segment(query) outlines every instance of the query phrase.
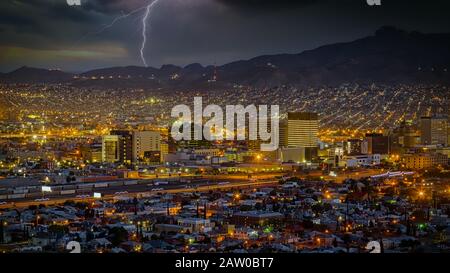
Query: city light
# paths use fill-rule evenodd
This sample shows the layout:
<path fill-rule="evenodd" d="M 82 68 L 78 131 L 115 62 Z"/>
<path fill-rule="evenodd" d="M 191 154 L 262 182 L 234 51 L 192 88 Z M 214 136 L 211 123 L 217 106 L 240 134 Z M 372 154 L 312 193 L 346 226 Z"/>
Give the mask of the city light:
<path fill-rule="evenodd" d="M 246 268 L 266 270 L 261 261 L 246 257 L 261 255 L 268 260 L 273 253 L 303 254 L 310 253 L 384 253 L 449 252 L 450 144 L 450 84 L 447 65 L 450 59 L 448 27 L 444 24 L 433 24 L 431 18 L 443 23 L 448 16 L 442 5 L 415 3 L 402 8 L 377 1 L 361 1 L 366 8 L 354 7 L 342 13 L 351 3 L 339 3 L 339 9 L 325 1 L 319 5 L 314 1 L 305 5 L 287 1 L 172 1 L 156 0 L 136 1 L 116 0 L 112 1 L 82 1 L 76 6 L 58 5 L 50 1 L 35 1 L 28 5 L 18 1 L 2 4 L 1 20 L 0 63 L 0 251 L 8 253 L 106 253 L 169 253 L 190 261 L 190 253 L 230 253 L 253 263 Z M 205 272 L 219 266 L 220 259 L 204 259 L 211 263 Z M 301 270 L 300 258 L 292 269 Z M 376 27 L 399 23 L 404 29 L 390 26 Z M 274 269 L 281 263 L 275 254 Z M 250 2 L 258 2 L 258 7 L 250 8 Z M 198 269 L 191 266 L 184 269 L 194 272 Z M 78 38 L 84 30 L 94 30 Z"/>

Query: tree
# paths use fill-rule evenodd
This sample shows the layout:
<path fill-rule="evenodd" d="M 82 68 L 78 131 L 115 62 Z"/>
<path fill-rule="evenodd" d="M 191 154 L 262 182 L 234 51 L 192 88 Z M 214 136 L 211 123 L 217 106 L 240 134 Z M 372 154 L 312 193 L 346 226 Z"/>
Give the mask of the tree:
<path fill-rule="evenodd" d="M 111 243 L 115 246 L 117 246 L 128 239 L 128 232 L 122 227 L 114 227 L 110 230 L 109 234 L 110 240 L 111 238 Z"/>

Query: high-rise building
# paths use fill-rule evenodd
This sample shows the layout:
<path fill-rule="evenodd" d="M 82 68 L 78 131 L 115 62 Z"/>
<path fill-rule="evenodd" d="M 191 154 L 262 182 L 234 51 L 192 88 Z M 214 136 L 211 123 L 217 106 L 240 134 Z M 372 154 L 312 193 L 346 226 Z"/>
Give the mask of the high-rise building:
<path fill-rule="evenodd" d="M 133 138 L 132 147 L 133 155 L 132 157 L 134 162 L 138 161 L 161 162 L 161 136 L 159 132 L 155 131 L 133 131 Z"/>
<path fill-rule="evenodd" d="M 448 121 L 447 117 L 439 116 L 433 116 L 431 117 L 421 117 L 420 127 L 421 135 L 421 143 L 424 145 L 439 145 L 448 146 Z"/>
<path fill-rule="evenodd" d="M 279 130 L 279 146 L 282 147 L 287 147 L 288 145 L 288 123 L 286 119 L 280 121 Z"/>
<path fill-rule="evenodd" d="M 420 144 L 420 132 L 416 126 L 410 121 L 402 121 L 396 128 L 389 132 L 390 142 L 390 152 L 396 154 L 400 154 L 405 153 L 408 149 L 413 148 Z"/>
<path fill-rule="evenodd" d="M 133 152 L 132 153 L 133 143 L 133 136 L 132 131 L 124 130 L 112 130 L 109 135 L 117 135 L 119 138 L 119 145 L 118 149 L 119 153 L 119 162 L 124 163 L 130 164 L 132 162 L 132 158 Z"/>
<path fill-rule="evenodd" d="M 406 148 L 410 148 L 415 147 L 418 143 L 419 145 L 420 136 L 419 132 L 416 129 L 411 122 L 407 122 L 405 121 L 400 124 L 400 125 L 396 131 L 398 139 L 397 138 L 397 143 L 401 146 Z"/>
<path fill-rule="evenodd" d="M 115 135 L 107 135 L 102 137 L 102 161 L 104 162 L 111 163 L 115 163 L 119 161 L 120 160 L 119 153 L 119 136 Z"/>
<path fill-rule="evenodd" d="M 361 152 L 362 140 L 360 139 L 349 139 L 343 143 L 345 156 L 346 155 L 359 155 L 363 152 Z"/>
<path fill-rule="evenodd" d="M 298 112 L 288 112 L 287 129 L 287 147 L 305 147 L 317 148 L 318 144 L 318 126 L 319 128 L 318 113 Z"/>
<path fill-rule="evenodd" d="M 390 145 L 389 136 L 385 136 L 382 134 L 376 133 L 372 133 L 370 134 L 366 134 L 361 147 L 361 152 L 364 154 L 389 154 L 390 152 Z"/>
<path fill-rule="evenodd" d="M 280 142 L 282 147 L 300 147 L 305 148 L 305 158 L 308 162 L 317 156 L 318 146 L 318 132 L 319 122 L 317 113 L 301 112 L 289 112 L 288 115 L 287 120 L 282 122 L 280 126 Z"/>

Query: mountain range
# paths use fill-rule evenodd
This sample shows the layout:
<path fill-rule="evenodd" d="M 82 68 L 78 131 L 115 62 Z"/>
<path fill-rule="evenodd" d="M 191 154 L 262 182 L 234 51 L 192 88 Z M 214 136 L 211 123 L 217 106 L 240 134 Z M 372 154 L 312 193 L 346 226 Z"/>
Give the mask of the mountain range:
<path fill-rule="evenodd" d="M 23 67 L 9 73 L 0 74 L 0 83 L 64 83 L 76 86 L 104 88 L 125 88 L 129 87 L 153 89 L 220 89 L 241 86 L 259 88 L 267 88 L 285 85 L 296 86 L 335 86 L 345 83 L 355 83 L 368 84 L 372 83 L 393 84 L 407 83 L 412 84 L 450 84 L 449 70 L 450 66 L 450 33 L 425 34 L 418 32 L 409 32 L 388 26 L 377 29 L 374 35 L 349 42 L 332 44 L 295 54 L 264 55 L 247 60 L 242 60 L 218 66 L 206 66 L 196 63 L 183 67 L 172 65 L 164 65 L 160 68 L 131 66 L 97 69 L 78 74 L 74 74 L 56 70 Z"/>

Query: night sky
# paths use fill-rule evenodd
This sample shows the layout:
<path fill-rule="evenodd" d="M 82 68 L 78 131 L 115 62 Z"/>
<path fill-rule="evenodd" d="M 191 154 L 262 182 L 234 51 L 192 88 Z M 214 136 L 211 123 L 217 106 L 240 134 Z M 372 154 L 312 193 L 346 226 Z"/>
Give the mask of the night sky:
<path fill-rule="evenodd" d="M 148 65 L 158 67 L 163 64 L 185 65 L 196 62 L 203 64 L 221 64 L 264 54 L 297 53 L 331 43 L 349 41 L 370 35 L 382 25 L 392 25 L 409 31 L 416 30 L 423 32 L 450 32 L 450 5 L 448 0 L 382 0 L 382 6 L 368 6 L 365 0 L 171 0 L 159 0 L 149 16 L 147 28 L 147 42 L 144 54 Z M 142 39 L 142 21 L 146 6 L 153 0 L 82 0 L 82 7 L 67 6 L 66 0 L 0 0 L 0 72 L 7 72 L 24 65 L 48 68 L 58 68 L 68 71 L 77 72 L 108 66 L 143 65 L 140 55 Z M 139 10 L 127 17 L 123 15 L 139 8 Z M 122 15 L 111 27 L 105 27 Z"/>

